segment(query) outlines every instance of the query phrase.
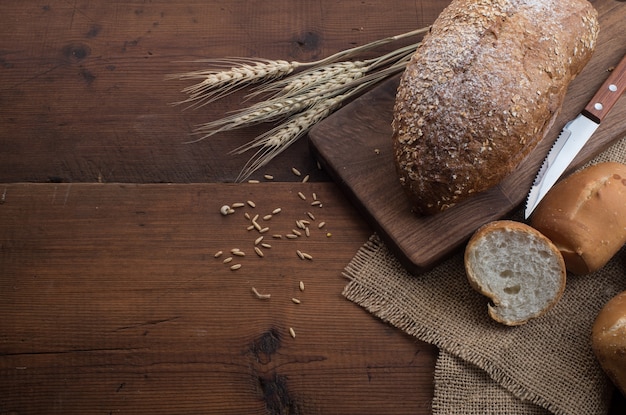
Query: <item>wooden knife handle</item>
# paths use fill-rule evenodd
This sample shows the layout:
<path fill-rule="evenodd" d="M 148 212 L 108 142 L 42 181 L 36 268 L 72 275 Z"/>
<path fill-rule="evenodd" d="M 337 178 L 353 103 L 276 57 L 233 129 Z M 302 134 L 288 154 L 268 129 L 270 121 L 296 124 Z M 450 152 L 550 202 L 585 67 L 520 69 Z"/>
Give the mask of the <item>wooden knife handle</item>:
<path fill-rule="evenodd" d="M 583 110 L 583 114 L 587 116 L 597 123 L 601 122 L 615 104 L 626 89 L 626 54 L 617 66 L 612 70 L 610 75 Z"/>

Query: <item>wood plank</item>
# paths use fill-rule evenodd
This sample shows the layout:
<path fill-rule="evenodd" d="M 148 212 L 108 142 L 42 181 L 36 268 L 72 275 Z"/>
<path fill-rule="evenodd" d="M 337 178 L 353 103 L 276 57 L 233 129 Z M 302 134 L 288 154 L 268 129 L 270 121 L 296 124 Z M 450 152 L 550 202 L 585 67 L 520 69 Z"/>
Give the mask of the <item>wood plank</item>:
<path fill-rule="evenodd" d="M 0 352 L 0 406 L 5 413 L 212 413 L 327 414 L 430 413 L 435 349 L 385 324 L 340 295 L 346 281 L 340 273 L 372 231 L 332 183 L 263 183 L 238 185 L 10 184 L 0 186 Z M 290 233 L 297 219 L 310 219 L 310 235 L 293 240 L 265 238 L 272 246 L 262 259 L 253 253 L 254 241 L 260 233 L 248 230 L 244 212 L 264 216 L 279 206 L 283 210 L 267 221 L 257 220 L 271 230 L 265 235 Z M 226 217 L 218 212 L 224 203 L 256 201 L 256 208 L 245 207 Z M 233 258 L 243 267 L 233 272 L 222 262 L 232 248 L 241 248 L 247 256 Z M 270 300 L 257 299 L 250 289 L 271 294 Z M 296 249 L 312 254 L 313 261 L 299 259 Z M 313 192 L 324 206 L 310 207 Z M 315 224 L 322 220 L 328 224 L 321 230 Z M 220 258 L 213 258 L 218 249 L 226 253 Z M 307 201 L 300 200 L 298 191 L 307 196 Z M 314 214 L 315 222 L 308 217 L 307 210 Z M 288 334 L 291 326 L 297 337 Z"/>
<path fill-rule="evenodd" d="M 462 246 L 476 229 L 483 224 L 509 215 L 523 203 L 540 165 L 563 126 L 583 109 L 607 76 L 607 71 L 618 63 L 626 53 L 626 33 L 623 29 L 623 23 L 626 18 L 626 5 L 604 0 L 593 3 L 598 10 L 601 30 L 594 56 L 584 70 L 571 84 L 562 109 L 547 136 L 519 166 L 497 186 L 437 215 L 424 216 L 415 214 L 398 181 L 393 158 L 391 122 L 392 112 L 399 76 L 372 91 L 317 125 L 310 133 L 312 146 L 320 161 L 346 192 L 409 270 L 418 273 L 428 270 Z M 626 97 L 622 97 L 565 174 L 580 166 L 606 148 L 615 140 L 626 136 Z"/>
<path fill-rule="evenodd" d="M 345 49 L 427 25 L 436 17 L 445 2 L 432 0 L 387 2 L 279 0 L 270 2 L 183 0 L 80 2 L 53 0 L 45 3 L 5 0 L 0 5 L 0 182 L 75 182 L 233 182 L 251 154 L 234 156 L 227 153 L 270 128 L 263 126 L 221 134 L 201 143 L 185 144 L 196 125 L 213 120 L 245 105 L 241 93 L 195 111 L 169 105 L 187 97 L 180 91 L 192 83 L 165 79 L 166 75 L 202 69 L 206 66 L 193 60 L 236 56 L 292 60 L 304 62 L 316 60 Z M 304 139 L 280 156 L 280 163 L 293 164 L 312 171 L 314 181 L 329 179 L 315 168 Z M 294 180 L 288 170 L 270 167 L 266 171 L 284 180 Z"/>

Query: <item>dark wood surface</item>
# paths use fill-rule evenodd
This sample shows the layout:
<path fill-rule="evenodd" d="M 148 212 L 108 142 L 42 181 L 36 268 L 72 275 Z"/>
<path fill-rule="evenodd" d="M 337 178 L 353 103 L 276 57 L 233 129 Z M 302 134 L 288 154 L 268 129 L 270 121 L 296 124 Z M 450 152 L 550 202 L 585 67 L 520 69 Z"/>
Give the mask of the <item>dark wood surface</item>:
<path fill-rule="evenodd" d="M 275 175 L 274 183 L 232 184 L 249 155 L 231 156 L 226 153 L 258 135 L 266 126 L 221 134 L 198 144 L 184 144 L 194 127 L 240 107 L 243 94 L 236 94 L 215 105 L 188 112 L 169 104 L 185 98 L 181 91 L 189 83 L 164 79 L 170 74 L 203 68 L 197 59 L 238 56 L 310 61 L 347 48 L 430 24 L 448 1 L 320 1 L 124 1 L 98 2 L 53 0 L 46 2 L 8 0 L 0 2 L 0 312 L 0 414 L 173 413 L 429 414 L 434 363 L 438 351 L 381 322 L 340 295 L 346 282 L 340 273 L 373 230 L 324 171 L 318 170 L 305 139 L 301 140 L 255 176 Z M 314 212 L 329 228 L 306 239 L 273 241 L 264 258 L 256 257 L 242 211 L 226 218 L 217 212 L 222 204 L 254 199 L 260 212 L 280 207 L 284 210 L 270 220 L 272 228 L 284 233 L 309 207 L 295 195 L 317 193 L 325 207 Z M 214 256 L 215 251 L 243 248 L 242 268 L 233 272 Z M 290 167 L 311 174 L 311 183 L 301 184 Z M 312 262 L 298 259 L 296 248 L 314 255 Z M 272 295 L 270 300 L 256 299 L 250 287 Z M 625 408 L 619 399 L 614 406 L 616 415 Z M 305 281 L 305 291 L 299 292 L 298 281 Z"/>
<path fill-rule="evenodd" d="M 399 77 L 389 81 L 337 112 L 314 128 L 310 134 L 311 144 L 317 157 L 369 220 L 371 224 L 411 271 L 417 273 L 427 270 L 463 245 L 476 229 L 487 222 L 503 218 L 523 204 L 537 172 L 551 145 L 555 141 L 564 125 L 582 111 L 609 74 L 610 69 L 616 67 L 626 53 L 626 31 L 623 24 L 626 19 L 626 5 L 620 5 L 611 0 L 595 2 L 599 15 L 601 30 L 595 54 L 579 76 L 571 83 L 560 114 L 554 120 L 543 141 L 516 170 L 497 186 L 437 215 L 423 216 L 415 214 L 397 179 L 390 137 L 393 105 Z M 568 170 L 573 171 L 614 142 L 626 135 L 626 96 L 614 108 Z"/>

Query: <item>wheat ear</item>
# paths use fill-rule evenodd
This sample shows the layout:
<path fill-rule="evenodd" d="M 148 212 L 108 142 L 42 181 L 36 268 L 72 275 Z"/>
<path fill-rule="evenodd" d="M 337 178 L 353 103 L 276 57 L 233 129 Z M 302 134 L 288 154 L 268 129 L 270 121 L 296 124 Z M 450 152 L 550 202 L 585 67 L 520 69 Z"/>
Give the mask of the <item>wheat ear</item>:
<path fill-rule="evenodd" d="M 424 33 L 430 29 L 428 27 L 374 41 L 367 44 L 341 51 L 321 60 L 306 63 L 294 61 L 242 58 L 200 60 L 195 62 L 203 62 L 213 66 L 213 69 L 195 71 L 167 76 L 166 79 L 193 80 L 201 79 L 203 81 L 182 90 L 190 96 L 174 105 L 186 104 L 190 107 L 200 107 L 215 101 L 250 84 L 263 83 L 280 78 L 290 74 L 298 68 L 307 68 L 321 66 L 334 62 L 352 57 L 364 51 L 405 38 Z"/>
<path fill-rule="evenodd" d="M 359 93 L 364 89 L 395 73 L 399 72 L 405 67 L 407 58 L 405 58 L 395 64 L 354 81 L 344 89 L 344 93 L 340 94 L 341 91 L 335 91 L 336 95 L 323 98 L 306 111 L 293 115 L 283 123 L 260 135 L 251 141 L 231 151 L 232 154 L 240 154 L 253 149 L 258 148 L 241 170 L 236 180 L 240 182 L 245 180 L 256 171 L 264 166 L 310 130 L 312 126 L 325 118 L 342 105 L 346 100 Z"/>
<path fill-rule="evenodd" d="M 193 133 L 202 137 L 189 142 L 198 142 L 217 133 L 225 131 L 277 120 L 309 108 L 318 102 L 341 92 L 350 86 L 352 82 L 364 76 L 365 68 L 360 65 L 354 65 L 352 69 L 346 71 L 324 83 L 307 90 L 298 95 L 281 97 L 260 102 L 228 116 L 201 125 Z"/>

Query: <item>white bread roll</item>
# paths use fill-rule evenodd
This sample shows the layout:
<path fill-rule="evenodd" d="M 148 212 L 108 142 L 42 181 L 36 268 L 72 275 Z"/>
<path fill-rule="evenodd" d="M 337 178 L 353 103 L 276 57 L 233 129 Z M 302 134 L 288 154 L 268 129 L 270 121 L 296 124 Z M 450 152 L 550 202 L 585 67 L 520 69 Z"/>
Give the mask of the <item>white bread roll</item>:
<path fill-rule="evenodd" d="M 626 290 L 617 295 L 608 302 L 599 313 L 594 323 L 592 331 L 592 348 L 601 366 L 610 379 L 620 390 L 626 396 Z"/>
<path fill-rule="evenodd" d="M 489 315 L 495 320 L 503 324 L 512 326 L 526 323 L 529 319 L 541 316 L 561 299 L 566 283 L 566 271 L 563 259 L 560 253 L 550 240 L 533 228 L 520 222 L 503 220 L 489 223 L 478 229 L 467 244 L 464 260 L 467 277 L 470 284 L 474 289 L 491 299 L 493 303 L 488 305 Z"/>
<path fill-rule="evenodd" d="M 604 266 L 620 249 L 626 242 L 626 165 L 614 162 L 607 162 L 588 167 L 573 174 L 556 184 L 539 204 L 531 217 L 531 225 L 553 241 L 562 254 L 568 270 L 575 274 L 585 274 L 593 272 Z"/>
<path fill-rule="evenodd" d="M 519 165 L 545 135 L 561 107 L 569 84 L 589 61 L 595 46 L 599 28 L 596 9 L 586 0 L 453 0 L 438 17 L 407 66 L 397 90 L 392 127 L 395 163 L 400 182 L 413 204 L 415 210 L 423 214 L 437 213 L 498 184 Z"/>

